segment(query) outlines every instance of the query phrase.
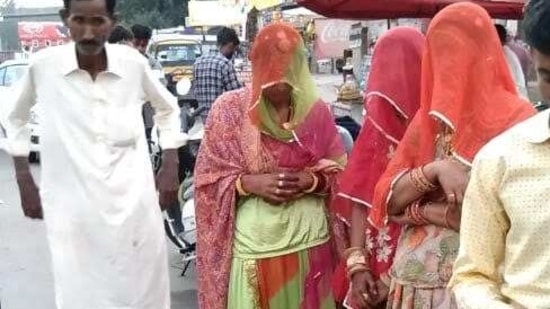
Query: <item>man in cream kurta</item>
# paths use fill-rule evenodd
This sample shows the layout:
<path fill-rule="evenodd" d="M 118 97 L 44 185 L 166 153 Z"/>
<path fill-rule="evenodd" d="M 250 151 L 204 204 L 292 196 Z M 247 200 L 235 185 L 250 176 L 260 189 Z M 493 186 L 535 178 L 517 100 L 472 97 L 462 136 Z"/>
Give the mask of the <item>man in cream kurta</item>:
<path fill-rule="evenodd" d="M 550 110 L 546 110 L 505 132 L 486 145 L 475 158 L 471 172 L 471 178 L 463 202 L 460 236 L 460 247 L 450 284 L 456 297 L 458 309 L 545 309 L 550 308 L 550 120 Z M 531 0 L 526 7 L 523 24 L 527 40 L 533 49 L 534 63 L 538 74 L 541 93 L 546 100 L 550 100 L 550 37 L 547 32 L 550 27 L 550 0 Z"/>
<path fill-rule="evenodd" d="M 175 149 L 184 143 L 179 132 L 179 110 L 175 98 L 163 88 L 151 71 L 145 58 L 136 51 L 124 45 L 106 45 L 107 70 L 98 74 L 94 82 L 86 70 L 79 69 L 75 43 L 48 49 L 33 55 L 28 73 L 14 91 L 14 99 L 7 115 L 7 125 L 11 154 L 15 157 L 27 156 L 29 149 L 29 135 L 25 125 L 29 119 L 30 110 L 36 103 L 41 127 L 41 147 L 42 171 L 40 194 L 52 257 L 57 307 L 64 309 L 170 309 L 168 264 L 161 212 L 155 188 L 154 177 L 148 154 L 141 112 L 144 101 L 150 101 L 156 110 L 155 120 L 161 132 L 161 144 L 164 149 Z"/>

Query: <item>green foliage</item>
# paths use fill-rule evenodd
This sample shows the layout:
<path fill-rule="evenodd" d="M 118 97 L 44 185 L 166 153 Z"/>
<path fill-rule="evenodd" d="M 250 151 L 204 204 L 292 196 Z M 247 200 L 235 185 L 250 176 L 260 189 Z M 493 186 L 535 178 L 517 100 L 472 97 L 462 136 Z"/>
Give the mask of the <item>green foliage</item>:
<path fill-rule="evenodd" d="M 15 1 L 16 0 L 0 0 L 0 15 L 3 15 L 10 14 L 14 13 L 16 8 Z"/>
<path fill-rule="evenodd" d="M 130 25 L 138 23 L 157 29 L 162 28 L 175 27 L 184 25 L 185 19 L 187 15 L 188 8 L 187 4 L 188 0 L 158 0 L 154 1 L 150 0 L 119 0 L 117 6 L 119 14 L 120 12 L 121 22 L 125 25 Z"/>

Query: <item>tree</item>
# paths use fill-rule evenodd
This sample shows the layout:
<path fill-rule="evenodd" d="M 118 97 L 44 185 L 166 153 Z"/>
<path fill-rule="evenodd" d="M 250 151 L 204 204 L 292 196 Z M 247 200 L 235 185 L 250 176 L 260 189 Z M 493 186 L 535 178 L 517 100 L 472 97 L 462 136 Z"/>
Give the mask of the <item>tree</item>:
<path fill-rule="evenodd" d="M 15 13 L 16 6 L 15 4 L 15 0 L 0 0 L 0 15 L 12 14 Z"/>
<path fill-rule="evenodd" d="M 2 20 L 0 23 L 0 50 L 10 50 L 9 46 L 18 46 L 19 42 L 18 43 L 17 36 L 13 34 L 17 32 L 17 23 L 12 21 L 6 20 Z M 0 0 L 0 16 L 14 14 L 16 9 L 15 0 Z"/>
<path fill-rule="evenodd" d="M 157 29 L 162 28 L 175 27 L 184 25 L 188 6 L 187 4 L 188 0 L 159 0 L 155 1 L 147 0 L 120 0 L 118 4 L 118 10 L 121 16 L 121 21 L 123 24 L 130 25 L 138 23 Z"/>

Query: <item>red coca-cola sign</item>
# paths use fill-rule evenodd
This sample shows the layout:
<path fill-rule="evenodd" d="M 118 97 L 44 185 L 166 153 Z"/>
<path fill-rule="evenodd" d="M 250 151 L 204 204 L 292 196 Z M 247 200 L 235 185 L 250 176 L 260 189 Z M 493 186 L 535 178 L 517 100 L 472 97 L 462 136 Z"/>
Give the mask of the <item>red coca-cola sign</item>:
<path fill-rule="evenodd" d="M 332 19 L 317 19 L 315 22 L 315 26 L 316 38 L 314 55 L 316 59 L 322 59 L 342 57 L 343 53 L 343 50 L 349 48 L 349 34 L 352 24 L 357 23 L 355 21 Z"/>
<path fill-rule="evenodd" d="M 69 31 L 62 23 L 58 22 L 18 22 L 18 33 L 20 42 L 23 47 L 31 47 L 34 49 L 64 44 L 70 40 Z"/>

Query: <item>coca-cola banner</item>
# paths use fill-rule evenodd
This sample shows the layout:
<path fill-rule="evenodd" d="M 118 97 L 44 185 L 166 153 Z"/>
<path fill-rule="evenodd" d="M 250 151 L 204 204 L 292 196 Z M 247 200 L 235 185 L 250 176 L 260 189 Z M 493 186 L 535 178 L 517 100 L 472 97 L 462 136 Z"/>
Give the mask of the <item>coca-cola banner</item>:
<path fill-rule="evenodd" d="M 343 50 L 349 48 L 349 35 L 352 25 L 358 21 L 333 19 L 315 19 L 315 27 L 316 37 L 314 55 L 317 60 L 331 58 L 343 57 Z"/>
<path fill-rule="evenodd" d="M 58 22 L 18 22 L 18 33 L 20 42 L 23 47 L 31 47 L 35 49 L 64 44 L 70 40 L 69 31 L 62 23 Z"/>

